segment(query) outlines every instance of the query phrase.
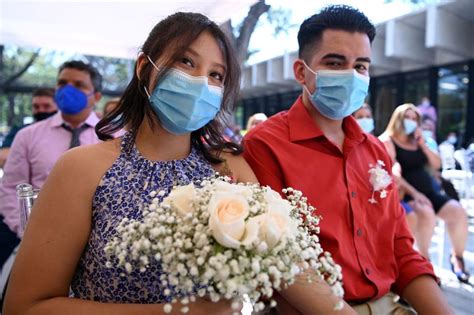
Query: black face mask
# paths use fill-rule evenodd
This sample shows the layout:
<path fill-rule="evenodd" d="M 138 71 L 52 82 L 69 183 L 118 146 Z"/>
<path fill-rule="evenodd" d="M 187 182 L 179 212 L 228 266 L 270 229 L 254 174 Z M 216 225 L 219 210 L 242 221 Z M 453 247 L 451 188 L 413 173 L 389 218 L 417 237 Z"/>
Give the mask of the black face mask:
<path fill-rule="evenodd" d="M 42 112 L 34 114 L 33 115 L 34 120 L 37 122 L 48 118 L 52 116 L 58 112 L 56 111 L 52 112 Z"/>

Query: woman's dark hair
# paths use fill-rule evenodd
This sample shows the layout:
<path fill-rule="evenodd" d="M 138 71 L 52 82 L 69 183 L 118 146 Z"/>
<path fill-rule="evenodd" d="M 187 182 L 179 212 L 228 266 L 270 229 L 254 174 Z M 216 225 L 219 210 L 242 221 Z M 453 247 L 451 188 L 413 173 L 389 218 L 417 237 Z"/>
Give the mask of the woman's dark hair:
<path fill-rule="evenodd" d="M 227 68 L 224 83 L 224 93 L 220 111 L 215 118 L 203 127 L 191 133 L 191 141 L 203 154 L 206 159 L 212 163 L 219 163 L 223 161 L 218 157 L 223 150 L 228 150 L 235 154 L 241 153 L 240 145 L 227 141 L 223 136 L 223 123 L 225 115 L 233 112 L 239 92 L 240 80 L 240 67 L 236 59 L 232 46 L 226 36 L 216 24 L 200 13 L 184 13 L 180 12 L 169 16 L 157 24 L 151 31 L 142 48 L 142 52 L 153 61 L 165 58 L 156 79 L 156 84 L 164 77 L 171 66 L 182 58 L 185 52 L 194 41 L 205 31 L 209 32 L 216 40 L 223 54 Z M 147 62 L 137 75 L 137 62 L 133 77 L 124 92 L 117 107 L 96 125 L 96 132 L 100 140 L 111 140 L 113 134 L 126 126 L 135 138 L 139 127 L 146 117 L 153 129 L 156 116 L 151 107 L 144 87 L 149 84 L 154 67 L 151 63 Z"/>
<path fill-rule="evenodd" d="M 376 34 L 376 30 L 374 26 L 363 13 L 356 9 L 346 5 L 332 5 L 322 9 L 319 13 L 312 16 L 305 20 L 301 25 L 298 34 L 299 54 L 299 58 L 307 61 L 322 37 L 323 32 L 328 29 L 337 30 L 341 30 L 349 32 L 358 32 L 367 34 L 371 44 Z"/>

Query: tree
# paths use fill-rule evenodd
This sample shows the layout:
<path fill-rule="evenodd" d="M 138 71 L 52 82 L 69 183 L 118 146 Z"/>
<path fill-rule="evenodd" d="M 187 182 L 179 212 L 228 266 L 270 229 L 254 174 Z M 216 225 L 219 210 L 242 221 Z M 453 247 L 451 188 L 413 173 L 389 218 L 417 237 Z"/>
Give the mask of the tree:
<path fill-rule="evenodd" d="M 266 14 L 268 22 L 273 25 L 275 36 L 282 32 L 286 32 L 291 27 L 295 25 L 290 25 L 291 11 L 280 8 L 273 8 L 264 1 L 266 0 L 260 0 L 252 6 L 251 6 L 247 15 L 242 22 L 237 27 L 233 28 L 230 20 L 221 25 L 221 28 L 229 38 L 237 54 L 238 61 L 242 66 L 252 52 L 248 50 L 251 37 L 262 15 Z"/>
<path fill-rule="evenodd" d="M 5 47 L 2 45 L 0 45 L 0 95 L 3 95 L 14 83 L 17 80 L 30 68 L 38 57 L 40 51 L 39 49 L 30 54 L 23 54 L 21 48 L 17 48 L 17 53 L 11 58 L 10 62 L 6 63 L 4 57 Z M 7 95 L 8 104 L 7 119 L 7 124 L 12 126 L 15 116 L 15 99 L 13 95 Z"/>

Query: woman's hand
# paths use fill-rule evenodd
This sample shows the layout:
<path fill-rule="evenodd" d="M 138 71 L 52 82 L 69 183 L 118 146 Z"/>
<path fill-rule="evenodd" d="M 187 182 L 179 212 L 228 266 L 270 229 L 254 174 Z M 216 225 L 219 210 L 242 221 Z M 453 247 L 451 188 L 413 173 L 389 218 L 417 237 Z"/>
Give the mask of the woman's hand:
<path fill-rule="evenodd" d="M 425 146 L 425 139 L 422 132 L 421 128 L 418 127 L 415 131 L 414 133 L 414 137 L 416 141 L 417 144 L 421 147 Z"/>
<path fill-rule="evenodd" d="M 428 206 L 432 208 L 433 207 L 431 201 L 423 194 L 419 192 L 415 192 L 417 193 L 412 194 L 412 198 L 413 198 L 415 203 L 417 203 L 421 206 Z"/>

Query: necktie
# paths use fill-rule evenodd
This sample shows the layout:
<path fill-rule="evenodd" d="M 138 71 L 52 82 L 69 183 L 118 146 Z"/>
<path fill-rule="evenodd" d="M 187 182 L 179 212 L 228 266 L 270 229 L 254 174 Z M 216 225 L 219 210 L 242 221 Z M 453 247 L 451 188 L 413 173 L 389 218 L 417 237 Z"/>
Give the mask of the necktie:
<path fill-rule="evenodd" d="M 80 142 L 79 137 L 82 132 L 88 128 L 89 128 L 89 125 L 85 124 L 77 128 L 73 128 L 68 125 L 64 124 L 61 126 L 68 131 L 72 133 L 71 141 L 70 144 L 69 148 L 72 148 L 76 147 L 80 145 Z"/>

